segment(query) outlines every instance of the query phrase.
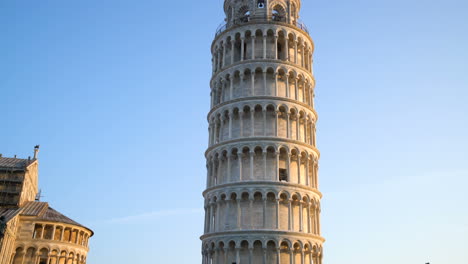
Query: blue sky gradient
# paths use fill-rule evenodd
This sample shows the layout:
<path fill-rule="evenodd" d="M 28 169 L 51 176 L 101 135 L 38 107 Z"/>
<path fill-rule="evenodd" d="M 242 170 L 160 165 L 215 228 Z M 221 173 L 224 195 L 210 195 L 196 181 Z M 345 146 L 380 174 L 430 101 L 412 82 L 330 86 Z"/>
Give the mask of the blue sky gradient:
<path fill-rule="evenodd" d="M 95 230 L 87 263 L 201 263 L 199 236 L 203 233 L 202 195 L 206 173 L 204 155 L 208 138 L 206 116 L 209 110 L 209 81 L 211 73 L 210 45 L 216 28 L 223 19 L 222 1 L 83 0 L 79 1 L 44 0 L 40 1 L 7 0 L 0 3 L 0 103 L 2 110 L 2 123 L 0 131 L 0 152 L 7 156 L 30 157 L 34 144 L 41 144 L 40 161 L 40 183 L 44 197 L 56 209 Z M 301 15 L 315 41 L 314 70 L 317 82 L 316 104 L 319 115 L 318 144 L 322 154 L 320 172 L 321 190 L 324 194 L 322 216 L 323 235 L 326 239 L 324 264 L 425 264 L 467 263 L 468 259 L 468 191 L 468 116 L 468 4 L 467 0 L 321 1 L 304 0 Z"/>

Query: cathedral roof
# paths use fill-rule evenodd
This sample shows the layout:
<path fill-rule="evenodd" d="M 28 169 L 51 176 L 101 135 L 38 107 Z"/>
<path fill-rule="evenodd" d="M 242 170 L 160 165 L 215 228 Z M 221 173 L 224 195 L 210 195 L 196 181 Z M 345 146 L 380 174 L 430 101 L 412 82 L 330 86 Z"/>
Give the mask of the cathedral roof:
<path fill-rule="evenodd" d="M 27 159 L 9 158 L 0 157 L 0 169 L 24 169 L 31 164 L 34 160 Z"/>
<path fill-rule="evenodd" d="M 88 228 L 80 224 L 50 207 L 47 202 L 39 202 L 36 201 L 32 202 L 27 202 L 22 209 L 20 214 L 23 216 L 33 216 L 37 217 L 39 221 L 57 222 L 62 223 L 69 224 L 82 227 L 92 231 Z"/>
<path fill-rule="evenodd" d="M 18 208 L 3 208 L 1 209 L 0 210 L 0 217 L 3 216 L 5 217 L 5 219 L 7 222 L 16 216 L 22 210 Z"/>

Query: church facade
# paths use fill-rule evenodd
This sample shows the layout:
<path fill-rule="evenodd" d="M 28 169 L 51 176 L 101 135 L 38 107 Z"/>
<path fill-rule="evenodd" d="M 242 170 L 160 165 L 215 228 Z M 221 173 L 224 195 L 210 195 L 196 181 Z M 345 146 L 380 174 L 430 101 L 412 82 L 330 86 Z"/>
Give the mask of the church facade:
<path fill-rule="evenodd" d="M 207 167 L 206 189 L 203 193 L 205 213 L 204 233 L 202 237 L 202 264 L 322 264 L 324 239 L 321 235 L 320 218 L 322 194 L 319 190 L 318 169 L 319 151 L 316 146 L 316 130 L 317 114 L 314 108 L 315 82 L 312 68 L 314 45 L 307 28 L 299 19 L 301 0 L 224 0 L 225 22 L 218 29 L 211 47 L 212 56 L 211 109 L 208 115 L 209 129 L 209 145 L 205 154 Z"/>
<path fill-rule="evenodd" d="M 46 202 L 39 201 L 38 184 L 38 156 L 39 146 L 36 146 L 33 158 L 24 159 L 0 157 L 0 264 L 85 264 L 87 255 L 89 250 L 88 243 L 93 234 L 92 230 L 78 223 L 55 210 Z"/>

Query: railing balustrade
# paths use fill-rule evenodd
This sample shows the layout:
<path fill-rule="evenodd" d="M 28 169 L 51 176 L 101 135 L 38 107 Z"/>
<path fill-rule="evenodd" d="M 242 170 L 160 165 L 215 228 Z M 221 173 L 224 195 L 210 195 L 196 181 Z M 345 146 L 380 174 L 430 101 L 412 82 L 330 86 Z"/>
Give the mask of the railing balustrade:
<path fill-rule="evenodd" d="M 251 21 L 251 17 L 249 16 L 245 16 L 237 19 L 234 19 L 232 23 L 223 22 L 217 27 L 215 35 L 216 37 L 228 29 L 228 27 L 239 25 L 247 23 Z M 304 24 L 301 20 L 297 20 L 294 24 L 295 26 L 304 31 L 309 34 L 309 31 L 305 23 Z M 282 18 L 275 16 L 273 16 L 271 21 L 285 23 Z"/>

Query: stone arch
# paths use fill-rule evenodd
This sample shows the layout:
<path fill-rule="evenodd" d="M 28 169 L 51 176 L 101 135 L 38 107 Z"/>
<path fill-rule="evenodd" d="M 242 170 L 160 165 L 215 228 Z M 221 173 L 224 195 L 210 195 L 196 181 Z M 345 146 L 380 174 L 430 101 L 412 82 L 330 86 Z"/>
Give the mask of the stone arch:
<path fill-rule="evenodd" d="M 270 4 L 271 8 L 272 20 L 278 22 L 286 22 L 287 16 L 285 15 L 287 15 L 285 6 L 283 6 L 279 1 L 275 1 Z"/>
<path fill-rule="evenodd" d="M 15 251 L 15 254 L 12 261 L 12 264 L 22 264 L 24 258 L 26 253 L 24 249 L 24 246 L 18 246 Z"/>

